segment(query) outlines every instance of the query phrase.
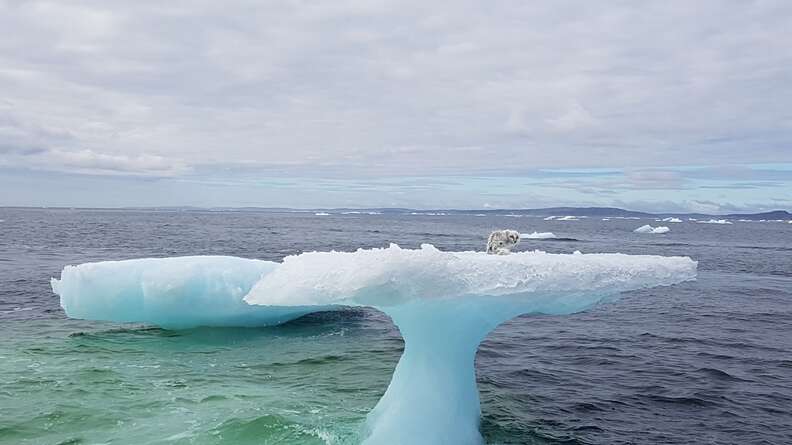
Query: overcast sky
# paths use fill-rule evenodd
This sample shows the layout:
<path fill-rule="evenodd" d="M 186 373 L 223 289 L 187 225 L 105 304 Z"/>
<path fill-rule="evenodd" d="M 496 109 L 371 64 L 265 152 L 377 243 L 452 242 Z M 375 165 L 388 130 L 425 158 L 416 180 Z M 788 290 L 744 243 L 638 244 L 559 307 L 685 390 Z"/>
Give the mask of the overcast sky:
<path fill-rule="evenodd" d="M 734 211 L 792 207 L 792 2 L 786 1 L 430 1 L 136 1 L 0 0 L 0 205 L 125 206 L 152 205 L 336 207 L 391 206 L 426 208 L 538 207 L 552 205 L 617 205 L 643 210 Z"/>

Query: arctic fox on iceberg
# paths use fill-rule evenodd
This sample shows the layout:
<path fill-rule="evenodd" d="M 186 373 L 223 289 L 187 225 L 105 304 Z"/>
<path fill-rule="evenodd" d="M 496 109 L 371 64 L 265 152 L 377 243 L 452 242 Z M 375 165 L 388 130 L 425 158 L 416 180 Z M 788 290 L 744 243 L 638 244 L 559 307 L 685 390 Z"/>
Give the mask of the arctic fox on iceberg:
<path fill-rule="evenodd" d="M 489 254 L 505 255 L 510 253 L 512 248 L 513 248 L 520 242 L 520 233 L 514 230 L 498 230 L 491 233 L 488 238 L 486 252 Z"/>

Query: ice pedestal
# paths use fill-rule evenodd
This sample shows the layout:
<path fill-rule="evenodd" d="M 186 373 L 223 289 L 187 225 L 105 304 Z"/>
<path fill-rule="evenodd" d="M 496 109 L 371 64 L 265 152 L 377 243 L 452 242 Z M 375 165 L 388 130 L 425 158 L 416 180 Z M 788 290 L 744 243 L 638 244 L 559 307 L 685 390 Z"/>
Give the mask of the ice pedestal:
<path fill-rule="evenodd" d="M 479 343 L 498 325 L 521 314 L 568 314 L 579 312 L 621 292 L 673 284 L 695 278 L 697 263 L 688 258 L 614 254 L 559 255 L 536 251 L 501 256 L 475 252 L 443 252 L 427 244 L 418 249 L 402 249 L 394 244 L 387 248 L 340 252 L 312 252 L 286 258 L 280 263 L 225 257 L 189 257 L 94 263 L 66 267 L 52 285 L 69 317 L 146 322 L 174 328 L 198 326 L 256 326 L 282 323 L 310 312 L 332 309 L 343 305 L 376 307 L 390 316 L 405 338 L 405 348 L 386 393 L 366 419 L 363 438 L 364 445 L 477 445 L 483 443 L 479 431 L 480 405 L 475 379 L 474 359 Z"/>

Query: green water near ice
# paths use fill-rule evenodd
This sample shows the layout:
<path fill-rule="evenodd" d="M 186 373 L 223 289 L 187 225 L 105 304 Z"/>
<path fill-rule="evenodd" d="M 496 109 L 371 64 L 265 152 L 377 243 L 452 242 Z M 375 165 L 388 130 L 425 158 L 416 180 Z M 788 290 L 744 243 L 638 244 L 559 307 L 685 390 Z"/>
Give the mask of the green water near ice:
<path fill-rule="evenodd" d="M 399 333 L 381 319 L 382 315 L 368 311 L 316 314 L 276 328 L 240 329 L 202 329 L 170 331 L 140 326 L 124 326 L 68 320 L 5 321 L 0 327 L 0 444 L 241 444 L 356 444 L 362 422 L 385 390 L 403 346 Z"/>

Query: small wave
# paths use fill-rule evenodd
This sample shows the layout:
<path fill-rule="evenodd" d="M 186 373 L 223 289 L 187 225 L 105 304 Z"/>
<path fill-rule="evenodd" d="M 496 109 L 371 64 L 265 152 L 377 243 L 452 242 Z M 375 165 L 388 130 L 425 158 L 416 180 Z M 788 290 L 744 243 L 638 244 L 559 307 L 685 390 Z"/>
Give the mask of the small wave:
<path fill-rule="evenodd" d="M 254 443 L 288 443 L 321 444 L 328 443 L 327 438 L 317 430 L 313 428 L 308 428 L 298 423 L 281 416 L 273 414 L 269 414 L 249 419 L 233 418 L 224 422 L 212 431 L 212 434 L 223 438 L 224 442 L 241 444 Z"/>
<path fill-rule="evenodd" d="M 247 366 L 253 368 L 259 367 L 260 368 L 270 367 L 297 366 L 314 366 L 328 364 L 343 361 L 345 357 L 337 355 L 327 355 L 319 357 L 312 357 L 292 362 L 276 362 L 266 365 L 261 365 Z"/>
<path fill-rule="evenodd" d="M 703 368 L 699 368 L 696 372 L 702 373 L 712 378 L 717 380 L 730 381 L 749 381 L 734 376 L 725 371 L 715 368 L 709 368 L 705 367 Z"/>
<path fill-rule="evenodd" d="M 80 331 L 69 334 L 68 336 L 73 338 L 84 337 L 100 337 L 110 335 L 128 334 L 146 336 L 171 337 L 181 336 L 179 332 L 171 330 L 166 330 L 161 328 L 149 326 L 143 326 L 141 327 L 119 328 L 113 328 L 105 330 L 89 332 L 87 331 Z"/>
<path fill-rule="evenodd" d="M 699 397 L 691 396 L 665 396 L 653 394 L 646 396 L 651 400 L 656 402 L 700 407 L 711 406 L 717 405 L 714 402 L 703 399 Z"/>
<path fill-rule="evenodd" d="M 690 246 L 692 245 L 688 243 L 678 242 L 670 242 L 666 243 L 660 242 L 653 242 L 655 243 L 650 243 L 647 245 L 658 246 L 664 246 L 669 247 L 680 246 Z"/>

